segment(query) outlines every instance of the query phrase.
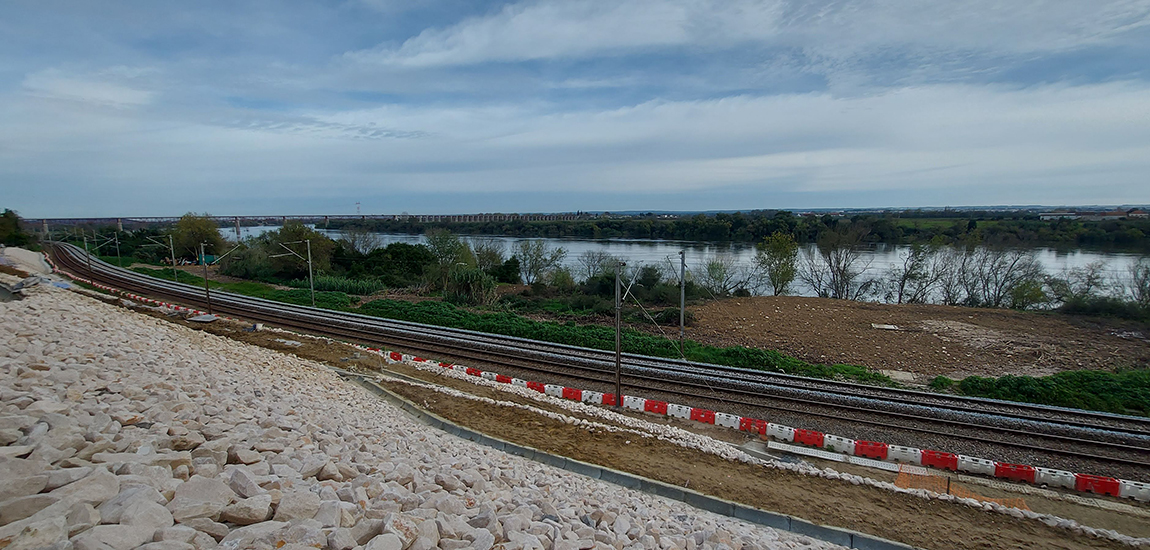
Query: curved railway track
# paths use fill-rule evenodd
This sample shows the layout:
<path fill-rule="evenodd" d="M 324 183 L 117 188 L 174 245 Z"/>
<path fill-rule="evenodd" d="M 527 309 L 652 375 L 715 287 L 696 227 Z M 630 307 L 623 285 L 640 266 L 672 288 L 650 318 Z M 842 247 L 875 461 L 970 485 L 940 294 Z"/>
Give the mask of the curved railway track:
<path fill-rule="evenodd" d="M 905 432 L 934 441 L 964 442 L 960 447 L 986 445 L 1015 457 L 1041 454 L 1055 458 L 1055 468 L 1085 463 L 1099 473 L 1139 480 L 1150 478 L 1150 419 L 1029 404 L 934 394 L 897 388 L 887 388 L 629 354 L 623 354 L 623 381 L 628 391 L 696 406 L 757 411 L 760 418 L 784 415 L 820 419 L 821 423 L 858 425 L 867 433 Z M 614 356 L 612 352 L 299 306 L 215 291 L 211 300 L 215 312 L 313 333 L 408 351 L 534 373 L 534 379 L 563 378 L 607 388 L 614 380 Z M 143 275 L 91 259 L 91 274 L 83 251 L 71 245 L 55 244 L 51 248 L 56 263 L 70 272 L 121 289 L 202 308 L 206 306 L 203 289 Z"/>

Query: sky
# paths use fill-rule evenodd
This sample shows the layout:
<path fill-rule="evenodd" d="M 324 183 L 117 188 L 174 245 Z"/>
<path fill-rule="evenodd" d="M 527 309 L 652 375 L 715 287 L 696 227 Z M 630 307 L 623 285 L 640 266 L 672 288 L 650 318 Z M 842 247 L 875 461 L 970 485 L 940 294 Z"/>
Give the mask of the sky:
<path fill-rule="evenodd" d="M 438 213 L 847 208 L 1025 204 L 1065 205 L 1150 203 L 1150 0 L 971 0 L 960 2 L 909 0 L 543 0 L 511 3 L 453 0 L 106 2 L 37 0 L 0 3 L 0 205 L 28 217 L 168 216 L 191 211 L 220 215 L 356 214 Z"/>

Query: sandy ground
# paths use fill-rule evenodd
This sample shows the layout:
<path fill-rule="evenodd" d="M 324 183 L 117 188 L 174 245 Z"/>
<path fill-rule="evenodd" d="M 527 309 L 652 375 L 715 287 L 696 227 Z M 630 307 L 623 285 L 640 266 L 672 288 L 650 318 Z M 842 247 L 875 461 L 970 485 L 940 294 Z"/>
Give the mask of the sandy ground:
<path fill-rule="evenodd" d="M 1082 536 L 1031 520 L 1022 520 L 957 505 L 925 500 L 872 488 L 766 469 L 683 449 L 670 443 L 611 434 L 595 433 L 546 418 L 525 414 L 521 410 L 454 399 L 432 391 L 403 384 L 391 384 L 387 387 L 430 411 L 461 424 L 507 440 L 695 489 L 706 493 L 827 524 L 859 530 L 925 548 L 949 549 L 982 548 L 1118 548 L 1116 543 Z M 240 325 L 221 322 L 207 325 L 177 322 L 257 345 L 318 360 L 347 369 L 370 371 L 385 366 L 378 357 L 354 351 L 343 345 L 269 332 L 245 332 Z M 1026 497 L 1032 510 L 1066 517 L 1094 527 L 1111 529 L 1134 536 L 1150 536 L 1150 524 L 1145 519 L 1037 497 Z M 401 365 L 390 365 L 390 369 L 481 396 L 515 401 L 521 398 Z M 730 442 L 740 443 L 747 435 L 724 429 L 642 415 L 646 420 L 670 422 Z M 873 471 L 856 473 L 880 479 L 889 474 Z M 547 405 L 531 402 L 536 407 L 547 409 Z"/>
<path fill-rule="evenodd" d="M 850 363 L 886 371 L 903 381 L 925 383 L 938 374 L 958 379 L 970 375 L 997 376 L 1005 374 L 1045 375 L 1067 369 L 1107 369 L 1119 366 L 1150 366 L 1150 331 L 1147 327 L 1043 313 L 930 305 L 894 305 L 787 296 L 732 299 L 712 302 L 693 309 L 697 322 L 686 330 L 689 338 L 716 345 L 738 345 L 773 349 L 816 363 Z M 898 330 L 878 329 L 874 324 L 898 326 Z"/>
<path fill-rule="evenodd" d="M 15 268 L 30 274 L 37 274 L 46 275 L 51 273 L 51 267 L 44 261 L 43 257 L 40 253 L 16 247 L 6 247 L 0 246 L 0 265 L 4 265 Z"/>

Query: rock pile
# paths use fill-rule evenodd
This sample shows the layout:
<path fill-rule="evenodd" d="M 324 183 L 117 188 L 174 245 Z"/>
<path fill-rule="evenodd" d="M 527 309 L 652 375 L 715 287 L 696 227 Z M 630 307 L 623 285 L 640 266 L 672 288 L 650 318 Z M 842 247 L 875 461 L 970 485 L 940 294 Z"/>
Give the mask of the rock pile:
<path fill-rule="evenodd" d="M 22 301 L 0 304 L 0 546 L 8 550 L 39 548 L 71 549 L 312 548 L 381 550 L 579 548 L 834 548 L 806 537 L 755 526 L 579 476 L 473 444 L 414 423 L 398 411 L 314 363 L 135 315 L 53 288 L 43 288 Z"/>

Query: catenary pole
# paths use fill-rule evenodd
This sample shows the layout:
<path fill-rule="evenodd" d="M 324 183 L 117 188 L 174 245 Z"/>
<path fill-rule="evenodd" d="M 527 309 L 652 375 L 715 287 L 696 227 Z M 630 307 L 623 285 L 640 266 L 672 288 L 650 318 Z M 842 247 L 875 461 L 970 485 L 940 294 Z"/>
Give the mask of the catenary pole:
<path fill-rule="evenodd" d="M 91 253 L 89 252 L 88 243 L 86 232 L 82 232 L 84 244 L 85 251 L 87 259 L 88 275 L 90 280 L 94 280 L 93 269 L 92 271 Z"/>
<path fill-rule="evenodd" d="M 307 247 L 307 259 L 309 271 L 309 285 L 311 293 L 311 303 L 313 308 L 316 307 L 313 272 L 312 257 L 310 245 L 310 239 L 304 239 Z"/>
<path fill-rule="evenodd" d="M 618 262 L 615 271 L 615 408 L 619 409 L 622 405 L 621 376 L 621 306 L 622 308 L 620 273 L 626 264 L 623 262 Z"/>
<path fill-rule="evenodd" d="M 685 359 L 684 348 L 685 305 L 685 250 L 680 250 L 679 253 L 681 259 L 680 280 L 680 312 L 679 319 L 680 323 L 679 338 L 680 355 Z"/>
<path fill-rule="evenodd" d="M 171 234 L 168 234 L 171 257 L 170 255 L 173 271 L 173 280 L 178 282 L 178 272 L 176 266 L 176 257 L 174 251 L 174 243 L 173 238 Z"/>
<path fill-rule="evenodd" d="M 205 243 L 201 242 L 200 247 L 200 262 L 203 267 L 203 271 L 205 290 L 205 294 L 207 305 L 207 314 L 213 314 L 212 309 L 209 286 L 207 265 L 205 253 L 204 249 Z"/>

